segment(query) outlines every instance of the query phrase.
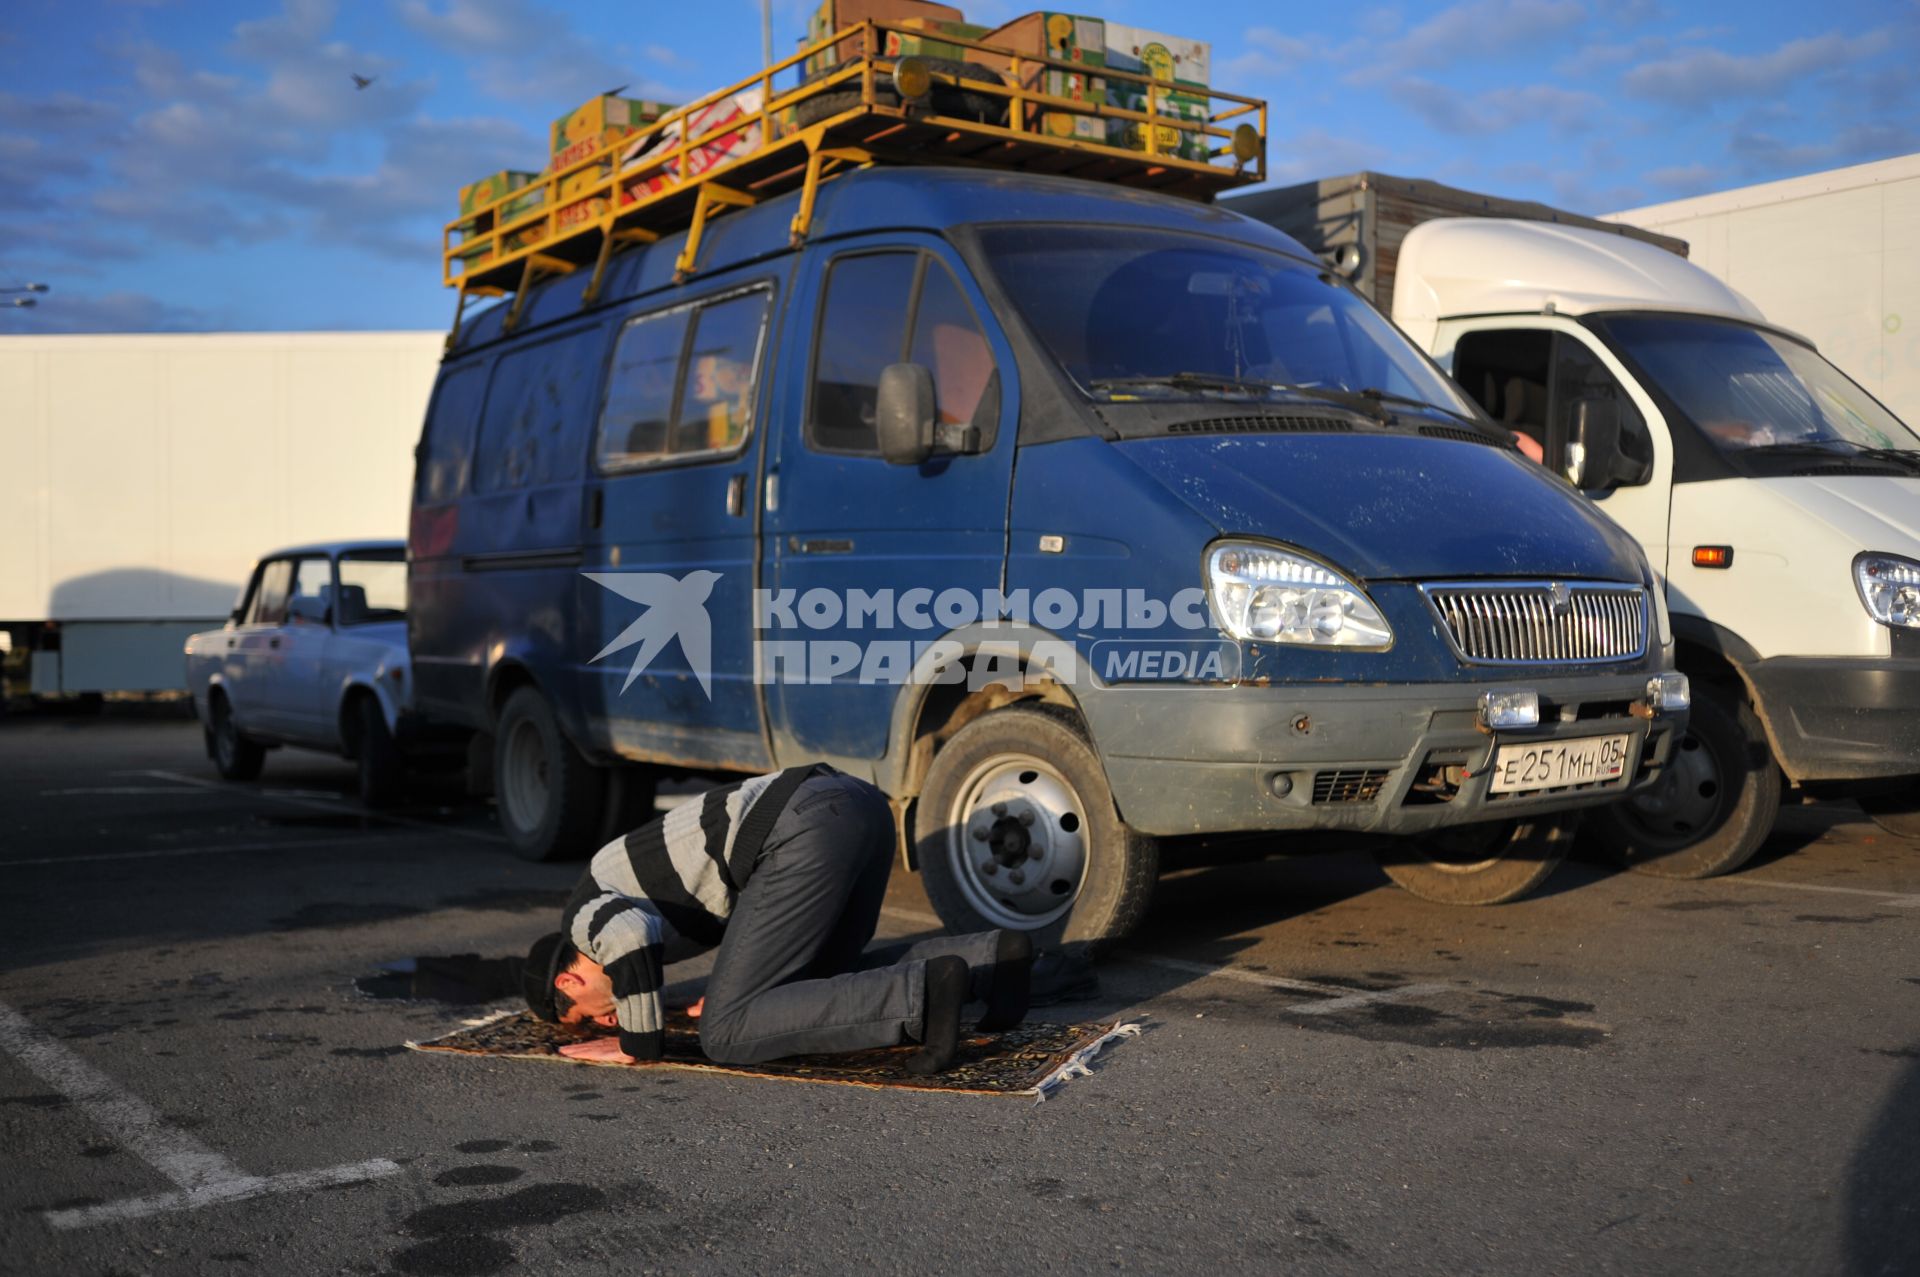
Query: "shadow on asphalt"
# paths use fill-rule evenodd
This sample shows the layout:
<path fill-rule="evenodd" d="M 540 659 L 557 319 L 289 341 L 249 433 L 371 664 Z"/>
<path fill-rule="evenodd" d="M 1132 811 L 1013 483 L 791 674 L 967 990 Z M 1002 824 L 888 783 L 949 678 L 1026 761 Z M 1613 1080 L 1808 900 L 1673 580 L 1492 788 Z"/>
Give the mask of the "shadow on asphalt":
<path fill-rule="evenodd" d="M 1861 1277 L 1911 1273 L 1920 1254 L 1920 1140 L 1920 1041 L 1904 1047 L 1877 1052 L 1903 1059 L 1907 1063 L 1850 1162 L 1846 1203 L 1846 1272 Z"/>

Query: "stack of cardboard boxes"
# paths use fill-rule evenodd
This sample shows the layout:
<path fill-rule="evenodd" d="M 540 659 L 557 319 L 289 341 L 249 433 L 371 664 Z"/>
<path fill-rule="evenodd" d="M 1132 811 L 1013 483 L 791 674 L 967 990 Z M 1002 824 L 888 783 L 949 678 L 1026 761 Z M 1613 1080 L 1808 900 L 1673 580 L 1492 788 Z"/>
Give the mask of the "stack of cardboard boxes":
<path fill-rule="evenodd" d="M 1107 69 L 1146 75 L 1169 87 L 1152 89 L 1154 112 L 1180 121 L 1204 122 L 1209 114 L 1210 45 L 1085 16 L 1053 12 L 1032 12 L 992 30 L 966 22 L 960 9 L 924 0 L 823 0 L 809 22 L 807 45 L 870 19 L 906 29 L 886 31 L 881 57 L 915 56 L 983 65 L 1012 80 L 1012 58 L 952 43 L 970 39 L 1032 57 L 1047 57 L 1074 64 L 1076 69 L 1021 65 L 1022 88 L 1070 100 L 1140 112 L 1148 110 L 1147 86 L 1102 75 Z M 770 122 L 773 138 L 763 137 L 762 90 L 756 87 L 723 97 L 659 128 L 652 127 L 676 109 L 667 104 L 612 96 L 595 97 L 552 123 L 550 133 L 551 160 L 542 174 L 507 169 L 461 188 L 459 234 L 470 245 L 454 247 L 468 271 L 492 259 L 492 235 L 482 240 L 479 210 L 524 189 L 496 210 L 487 232 L 543 207 L 547 193 L 541 180 L 631 137 L 634 142 L 622 152 L 560 177 L 554 230 L 604 217 L 611 205 L 612 189 L 592 193 L 615 169 L 635 176 L 618 184 L 618 201 L 627 205 L 757 149 L 796 127 L 791 107 Z M 1146 124 L 1036 107 L 1028 126 L 1061 138 L 1079 138 L 1134 150 L 1147 150 Z M 1156 128 L 1153 148 L 1162 155 L 1207 159 L 1210 139 L 1170 126 Z M 865 51 L 856 36 L 807 58 L 803 69 L 808 80 Z M 549 233 L 543 221 L 505 239 L 503 252 L 525 247 Z M 714 135 L 683 158 L 660 160 L 686 137 L 704 137 Z"/>

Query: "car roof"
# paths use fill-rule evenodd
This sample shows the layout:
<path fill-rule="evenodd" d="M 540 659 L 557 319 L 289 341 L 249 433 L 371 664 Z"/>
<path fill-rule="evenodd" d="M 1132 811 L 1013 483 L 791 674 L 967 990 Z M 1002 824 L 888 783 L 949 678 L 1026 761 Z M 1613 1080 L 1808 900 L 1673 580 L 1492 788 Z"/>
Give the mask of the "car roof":
<path fill-rule="evenodd" d="M 403 539 L 385 540 L 352 540 L 312 543 L 279 549 L 260 556 L 262 560 L 295 557 L 334 557 L 348 552 L 374 550 L 387 551 L 405 551 L 406 543 Z"/>
<path fill-rule="evenodd" d="M 937 234 L 962 225 L 1017 222 L 1098 224 L 1195 232 L 1244 241 L 1314 262 L 1314 256 L 1297 241 L 1270 226 L 1225 207 L 1118 185 L 1073 178 L 973 168 L 903 166 L 860 169 L 820 186 L 809 238 L 816 241 L 881 231 L 914 231 Z M 686 287 L 697 291 L 703 279 L 735 266 L 791 252 L 791 225 L 801 194 L 794 191 L 753 207 L 715 218 L 703 233 L 698 270 Z M 601 296 L 616 301 L 671 286 L 685 231 L 614 257 Z M 535 287 L 528 295 L 523 321 L 515 336 L 582 311 L 581 295 L 592 272 L 581 270 Z M 464 325 L 453 356 L 500 339 L 506 306 L 496 306 Z"/>

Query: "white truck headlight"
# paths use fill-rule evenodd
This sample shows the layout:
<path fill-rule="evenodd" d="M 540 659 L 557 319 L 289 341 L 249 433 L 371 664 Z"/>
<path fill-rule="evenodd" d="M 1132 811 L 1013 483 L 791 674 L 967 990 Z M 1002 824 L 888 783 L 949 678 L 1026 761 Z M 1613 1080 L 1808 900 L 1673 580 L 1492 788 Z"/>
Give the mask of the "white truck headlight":
<path fill-rule="evenodd" d="M 1225 633 L 1239 640 L 1385 650 L 1392 642 L 1392 632 L 1381 613 L 1357 586 L 1326 566 L 1297 553 L 1259 543 L 1223 542 L 1211 547 L 1207 559 L 1208 594 L 1216 622 Z"/>
<path fill-rule="evenodd" d="M 1865 608 L 1875 620 L 1885 625 L 1907 628 L 1920 628 L 1920 563 L 1901 557 L 1882 554 L 1862 554 L 1854 560 L 1855 583 Z"/>

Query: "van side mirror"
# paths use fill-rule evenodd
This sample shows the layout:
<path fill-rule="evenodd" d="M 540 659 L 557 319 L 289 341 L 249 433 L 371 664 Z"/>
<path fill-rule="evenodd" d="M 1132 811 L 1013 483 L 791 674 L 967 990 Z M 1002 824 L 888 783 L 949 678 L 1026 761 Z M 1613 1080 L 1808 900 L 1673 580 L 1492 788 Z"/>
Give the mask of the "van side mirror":
<path fill-rule="evenodd" d="M 1646 482 L 1651 472 L 1651 464 L 1628 456 L 1621 450 L 1622 416 L 1619 402 L 1612 398 L 1583 398 L 1573 402 L 1567 444 L 1566 476 L 1575 486 L 1584 490 L 1608 489 L 1621 485 L 1634 485 Z"/>
<path fill-rule="evenodd" d="M 936 403 L 932 375 L 925 366 L 909 363 L 896 363 L 885 367 L 879 376 L 876 404 L 876 428 L 880 453 L 884 460 L 893 464 L 910 465 L 924 462 L 933 450 L 936 420 Z"/>

